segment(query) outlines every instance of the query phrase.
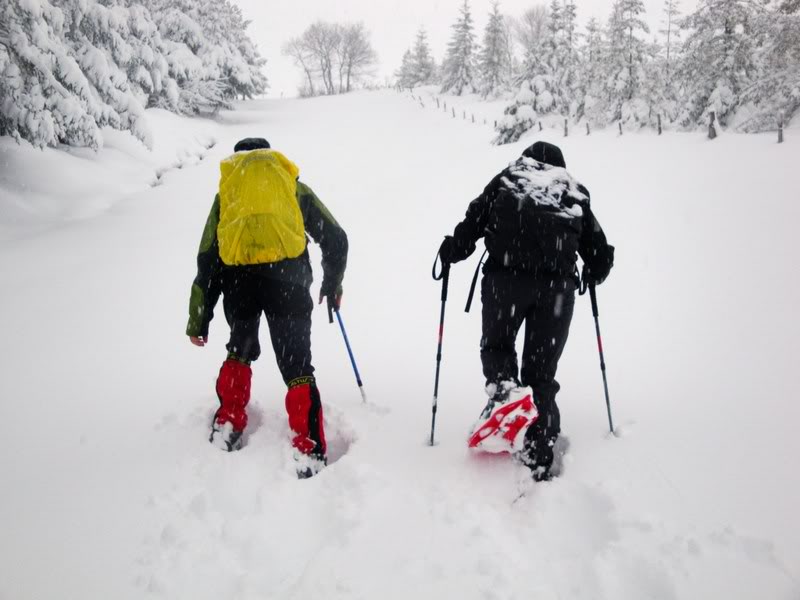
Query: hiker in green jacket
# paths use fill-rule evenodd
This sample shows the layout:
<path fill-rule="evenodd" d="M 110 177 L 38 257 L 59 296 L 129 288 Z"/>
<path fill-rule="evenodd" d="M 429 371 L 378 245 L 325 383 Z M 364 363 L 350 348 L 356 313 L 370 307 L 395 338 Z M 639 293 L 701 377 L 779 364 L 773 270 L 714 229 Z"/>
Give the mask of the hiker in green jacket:
<path fill-rule="evenodd" d="M 321 246 L 323 275 L 319 301 L 326 300 L 329 308 L 340 305 L 348 248 L 347 236 L 331 214 L 308 186 L 298 180 L 299 168 L 262 138 L 248 138 L 236 143 L 233 155 L 222 161 L 220 185 L 204 230 L 197 261 L 197 275 L 192 286 L 187 334 L 194 345 L 204 346 L 208 339 L 209 324 L 220 294 L 224 294 L 223 308 L 231 333 L 227 346 L 228 354 L 215 385 L 220 404 L 213 420 L 210 441 L 228 451 L 240 449 L 247 420 L 246 408 L 250 397 L 251 365 L 260 355 L 259 328 L 262 312 L 266 317 L 277 365 L 287 386 L 286 405 L 299 478 L 314 476 L 327 461 L 322 408 L 311 359 L 311 314 L 314 305 L 309 291 L 313 277 L 307 249 L 307 233 Z"/>

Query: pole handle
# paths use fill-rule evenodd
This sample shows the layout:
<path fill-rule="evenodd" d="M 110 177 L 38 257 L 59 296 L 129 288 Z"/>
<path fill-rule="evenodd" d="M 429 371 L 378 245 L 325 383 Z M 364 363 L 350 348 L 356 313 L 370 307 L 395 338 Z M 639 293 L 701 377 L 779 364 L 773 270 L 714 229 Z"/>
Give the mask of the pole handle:
<path fill-rule="evenodd" d="M 437 252 L 432 269 L 432 276 L 435 281 L 442 281 L 442 291 L 441 298 L 442 302 L 446 302 L 447 298 L 449 284 L 450 264 L 441 260 L 440 253 Z M 437 264 L 441 265 L 438 276 L 437 273 Z"/>

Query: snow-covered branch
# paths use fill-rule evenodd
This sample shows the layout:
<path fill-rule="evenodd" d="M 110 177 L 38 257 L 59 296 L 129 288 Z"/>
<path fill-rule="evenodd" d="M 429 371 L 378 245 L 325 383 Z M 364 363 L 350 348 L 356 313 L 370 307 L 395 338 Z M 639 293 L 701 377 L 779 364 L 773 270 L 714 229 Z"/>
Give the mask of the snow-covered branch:
<path fill-rule="evenodd" d="M 143 109 L 151 105 L 178 112 L 211 112 L 228 105 L 234 97 L 251 97 L 266 90 L 266 80 L 261 70 L 264 63 L 245 31 L 247 24 L 238 8 L 228 0 L 145 0 L 137 3 L 94 0 L 29 0 L 0 4 L 0 134 L 26 139 L 38 146 L 65 144 L 98 148 L 102 143 L 101 127 L 128 130 L 147 146 L 153 142 Z"/>

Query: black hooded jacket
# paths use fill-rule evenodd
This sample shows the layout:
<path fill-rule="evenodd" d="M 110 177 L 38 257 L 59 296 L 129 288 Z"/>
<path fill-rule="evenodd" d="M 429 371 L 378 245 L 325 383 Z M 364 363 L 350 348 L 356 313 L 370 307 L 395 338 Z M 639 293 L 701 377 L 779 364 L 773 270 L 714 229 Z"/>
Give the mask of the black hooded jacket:
<path fill-rule="evenodd" d="M 474 252 L 477 240 L 483 236 L 489 255 L 484 271 L 505 269 L 530 273 L 546 278 L 568 278 L 577 275 L 577 254 L 581 256 L 595 282 L 603 281 L 613 265 L 613 247 L 608 244 L 604 233 L 591 210 L 589 192 L 566 171 L 563 156 L 556 146 L 539 142 L 526 150 L 522 157 L 498 174 L 486 187 L 481 195 L 470 203 L 464 220 L 456 226 L 453 236 L 452 262 L 463 260 Z"/>

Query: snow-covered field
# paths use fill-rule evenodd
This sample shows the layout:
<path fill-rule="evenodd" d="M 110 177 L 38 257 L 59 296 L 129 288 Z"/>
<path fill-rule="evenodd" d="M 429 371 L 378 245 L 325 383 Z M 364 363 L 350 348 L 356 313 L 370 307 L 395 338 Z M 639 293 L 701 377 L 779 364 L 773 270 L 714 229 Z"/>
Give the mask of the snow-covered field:
<path fill-rule="evenodd" d="M 111 136 L 99 155 L 37 151 L 0 138 L 0 418 L 4 430 L 0 470 L 0 596 L 1 600 L 124 599 L 206 599 L 542 598 L 627 600 L 688 598 L 793 599 L 800 597 L 800 482 L 798 478 L 800 287 L 796 279 L 797 171 L 800 130 L 791 129 L 782 147 L 769 135 L 724 135 L 710 143 L 702 135 L 600 132 L 563 138 L 560 129 L 547 129 L 511 146 L 491 147 L 492 128 L 463 121 L 393 91 L 321 99 L 249 102 L 211 122 L 153 113 L 156 149 L 151 156 L 124 135 Z M 506 458 L 470 456 L 465 434 L 485 402 L 478 354 L 479 306 L 466 316 L 462 309 L 477 256 L 454 268 L 446 323 L 436 447 L 427 447 L 441 288 L 429 278 L 437 245 L 492 176 L 538 137 L 562 145 L 570 171 L 590 188 L 595 212 L 617 250 L 617 265 L 598 292 L 612 403 L 620 437 L 609 437 L 589 300 L 580 298 L 560 372 L 563 427 L 572 444 L 561 479 L 536 486 Z M 223 454 L 205 441 L 217 400 L 213 389 L 227 334 L 223 318 L 212 323 L 210 348 L 193 348 L 183 333 L 197 245 L 216 188 L 219 160 L 247 135 L 262 135 L 299 164 L 303 177 L 348 231 L 351 247 L 342 312 L 370 401 L 363 406 L 340 334 L 319 308 L 314 318 L 314 353 L 334 462 L 313 480 L 297 481 L 289 453 L 282 381 L 268 353 L 256 364 L 248 445 L 239 453 Z"/>

